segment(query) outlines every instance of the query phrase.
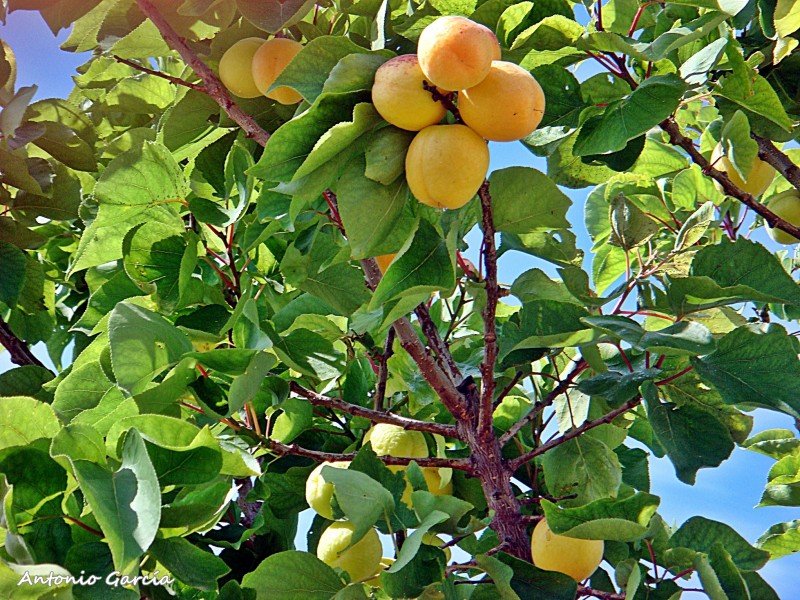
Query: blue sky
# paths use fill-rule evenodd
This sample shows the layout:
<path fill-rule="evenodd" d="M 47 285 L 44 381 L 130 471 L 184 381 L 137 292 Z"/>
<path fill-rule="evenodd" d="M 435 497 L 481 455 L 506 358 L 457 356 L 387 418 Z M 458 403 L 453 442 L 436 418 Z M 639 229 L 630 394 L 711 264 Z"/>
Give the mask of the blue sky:
<path fill-rule="evenodd" d="M 665 459 L 651 461 L 652 492 L 662 497 L 660 512 L 670 523 L 679 524 L 691 516 L 698 514 L 728 523 L 752 543 L 773 523 L 800 518 L 800 510 L 774 507 L 754 509 L 760 498 L 767 472 L 774 462 L 769 458 L 737 448 L 730 459 L 717 469 L 699 471 L 696 486 L 685 485 L 676 479 L 671 463 Z M 0 24 L 0 37 L 12 47 L 18 59 L 18 86 L 39 84 L 36 100 L 52 97 L 65 97 L 71 89 L 75 68 L 88 58 L 60 51 L 57 44 L 67 37 L 63 31 L 57 41 L 36 12 L 16 12 L 9 15 L 6 25 Z M 800 568 L 800 555 L 772 561 L 761 572 L 783 599 L 797 596 L 797 573 Z M 527 152 L 520 143 L 491 144 L 492 169 L 518 165 L 545 170 L 544 161 Z M 500 281 L 510 283 L 525 270 L 542 265 L 540 260 L 517 253 L 507 253 L 500 261 Z M 583 201 L 588 190 L 565 190 L 574 203 L 567 217 L 575 227 L 579 245 L 588 255 L 591 243 L 583 228 Z M 792 419 L 787 416 L 759 409 L 755 414 L 755 432 L 778 427 L 793 429 Z M 471 234 L 468 240 L 472 245 L 468 256 L 477 263 L 478 235 Z M 7 353 L 0 353 L 0 373 L 12 368 Z M 761 231 L 752 237 L 763 243 L 770 243 Z M 683 598 L 690 600 L 706 596 L 686 593 Z M 37 347 L 37 354 L 44 359 L 45 352 Z"/>

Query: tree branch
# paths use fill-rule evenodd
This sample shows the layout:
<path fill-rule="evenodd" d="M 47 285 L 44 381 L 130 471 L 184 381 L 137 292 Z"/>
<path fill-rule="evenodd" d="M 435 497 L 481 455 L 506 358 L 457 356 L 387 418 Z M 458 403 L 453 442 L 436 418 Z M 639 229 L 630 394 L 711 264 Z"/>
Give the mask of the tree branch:
<path fill-rule="evenodd" d="M 380 365 L 375 396 L 373 402 L 373 408 L 377 411 L 386 411 L 384 406 L 388 374 L 388 361 L 393 353 L 393 346 L 396 335 L 394 329 L 390 328 L 388 332 Z"/>
<path fill-rule="evenodd" d="M 184 38 L 179 35 L 159 12 L 150 0 L 136 0 L 140 10 L 158 29 L 169 46 L 176 50 L 187 65 L 191 67 L 204 84 L 204 92 L 217 102 L 234 122 L 238 124 L 245 132 L 261 146 L 265 146 L 270 136 L 253 118 L 242 110 L 234 101 L 216 74 L 205 64 L 188 44 Z"/>
<path fill-rule="evenodd" d="M 401 345 L 409 354 L 419 368 L 422 376 L 431 386 L 451 414 L 459 421 L 466 421 L 469 416 L 464 397 L 456 387 L 454 383 L 439 366 L 420 341 L 419 337 L 408 319 L 402 318 L 394 322 L 393 326 Z M 367 258 L 360 261 L 365 274 L 368 286 L 374 291 L 381 279 L 381 272 L 374 258 Z"/>
<path fill-rule="evenodd" d="M 775 146 L 772 141 L 754 134 L 750 136 L 759 144 L 759 157 L 772 166 L 792 184 L 796 189 L 800 190 L 800 167 L 793 162 L 790 157 Z"/>
<path fill-rule="evenodd" d="M 440 366 L 448 375 L 454 383 L 458 384 L 464 379 L 450 352 L 449 348 L 440 335 L 438 329 L 432 319 L 428 307 L 424 304 L 420 304 L 414 311 L 420 324 L 421 328 L 430 348 L 435 352 Z"/>
<path fill-rule="evenodd" d="M 531 411 L 522 419 L 517 422 L 507 431 L 500 437 L 499 442 L 501 447 L 508 443 L 523 428 L 534 420 L 544 409 L 552 404 L 558 396 L 567 391 L 574 380 L 588 365 L 582 359 L 576 363 L 572 370 L 565 379 L 559 382 L 556 386 L 541 402 L 536 404 Z"/>
<path fill-rule="evenodd" d="M 494 370 L 498 352 L 496 326 L 496 312 L 499 299 L 499 291 L 497 279 L 497 255 L 495 243 L 495 232 L 492 213 L 491 198 L 488 179 L 481 186 L 478 192 L 482 209 L 483 239 L 483 254 L 485 270 L 485 278 L 487 298 L 485 307 L 483 311 L 484 327 L 484 357 L 480 367 L 482 383 L 482 391 L 478 413 L 478 432 L 492 429 L 492 419 L 495 387 Z"/>
<path fill-rule="evenodd" d="M 312 405 L 325 407 L 341 411 L 353 416 L 362 417 L 376 423 L 384 423 L 401 427 L 407 430 L 422 431 L 441 435 L 445 437 L 456 438 L 460 437 L 456 427 L 452 425 L 417 420 L 386 412 L 367 408 L 353 404 L 340 399 L 323 395 L 303 387 L 294 381 L 290 381 L 290 390 L 297 395 L 307 399 Z"/>
<path fill-rule="evenodd" d="M 660 127 L 669 135 L 671 143 L 684 149 L 694 162 L 700 166 L 706 174 L 710 176 L 720 184 L 726 194 L 737 199 L 761 216 L 770 227 L 777 228 L 795 237 L 800 239 L 800 228 L 779 217 L 763 204 L 750 194 L 743 191 L 730 180 L 726 173 L 713 168 L 709 162 L 694 146 L 691 140 L 682 134 L 678 125 L 671 117 L 660 123 Z"/>
<path fill-rule="evenodd" d="M 46 368 L 44 364 L 34 355 L 26 343 L 19 339 L 12 331 L 4 320 L 0 317 L 0 345 L 6 348 L 10 355 L 11 362 L 20 366 L 26 366 L 31 365 Z"/>
<path fill-rule="evenodd" d="M 585 422 L 580 426 L 574 429 L 568 431 L 562 435 L 514 459 L 509 462 L 510 466 L 515 470 L 530 460 L 580 435 L 586 431 L 601 425 L 609 423 L 617 417 L 638 405 L 642 401 L 640 396 L 625 403 L 621 406 L 613 410 L 602 417 L 589 421 Z"/>
<path fill-rule="evenodd" d="M 357 453 L 335 453 L 312 450 L 301 447 L 294 444 L 286 444 L 265 438 L 261 441 L 269 450 L 281 456 L 288 455 L 303 456 L 319 462 L 352 461 Z M 405 466 L 415 461 L 420 467 L 449 468 L 473 473 L 473 468 L 468 458 L 438 458 L 434 457 L 426 458 L 398 457 L 385 455 L 379 457 L 384 464 L 394 466 Z"/>
<path fill-rule="evenodd" d="M 578 597 L 585 596 L 593 597 L 602 600 L 625 600 L 625 594 L 621 594 L 597 590 L 587 586 L 579 586 L 577 594 Z"/>
<path fill-rule="evenodd" d="M 177 77 L 174 77 L 161 71 L 157 71 L 123 58 L 117 55 L 113 55 L 113 57 L 116 61 L 148 74 L 162 78 L 174 84 L 186 87 L 205 94 L 208 92 L 205 87 L 199 84 L 193 83 Z"/>

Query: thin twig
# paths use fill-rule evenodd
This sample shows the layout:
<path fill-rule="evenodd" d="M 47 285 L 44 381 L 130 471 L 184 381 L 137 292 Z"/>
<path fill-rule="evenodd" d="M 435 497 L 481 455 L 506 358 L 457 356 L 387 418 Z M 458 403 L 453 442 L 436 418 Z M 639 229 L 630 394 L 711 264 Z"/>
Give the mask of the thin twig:
<path fill-rule="evenodd" d="M 604 424 L 610 423 L 617 417 L 638 405 L 641 401 L 641 397 L 637 397 L 627 402 L 603 416 L 593 420 L 584 422 L 581 426 L 570 430 L 558 437 L 514 459 L 509 462 L 510 466 L 515 470 L 525 463 L 557 446 L 577 437 L 588 430 Z"/>
<path fill-rule="evenodd" d="M 376 388 L 376 392 L 373 401 L 373 408 L 377 411 L 385 412 L 385 406 L 384 406 L 389 367 L 387 362 L 393 353 L 393 346 L 396 335 L 394 329 L 390 328 L 387 334 L 378 374 L 378 380 Z"/>
<path fill-rule="evenodd" d="M 776 147 L 772 141 L 751 133 L 752 138 L 759 144 L 759 157 L 772 166 L 792 184 L 796 189 L 800 190 L 800 167 L 793 162 L 789 156 Z"/>
<path fill-rule="evenodd" d="M 515 374 L 511 381 L 501 392 L 494 401 L 493 407 L 497 407 L 503 400 L 513 389 L 515 387 L 522 377 L 523 373 L 520 369 Z"/>
<path fill-rule="evenodd" d="M 116 61 L 131 67 L 139 71 L 162 78 L 174 84 L 186 87 L 193 90 L 206 94 L 207 90 L 203 85 L 190 82 L 180 78 L 172 76 L 161 71 L 157 71 L 121 57 L 115 54 L 113 57 Z"/>
<path fill-rule="evenodd" d="M 625 594 L 621 594 L 599 590 L 586 586 L 579 586 L 577 594 L 578 597 L 585 596 L 593 597 L 602 600 L 625 600 Z"/>
<path fill-rule="evenodd" d="M 305 388 L 293 380 L 290 384 L 291 392 L 306 399 L 313 405 L 338 410 L 353 416 L 362 417 L 374 422 L 395 425 L 407 430 L 413 430 L 433 433 L 452 438 L 459 438 L 460 435 L 455 426 L 446 424 L 417 420 L 378 410 L 374 410 L 347 402 L 338 398 L 326 396 Z"/>

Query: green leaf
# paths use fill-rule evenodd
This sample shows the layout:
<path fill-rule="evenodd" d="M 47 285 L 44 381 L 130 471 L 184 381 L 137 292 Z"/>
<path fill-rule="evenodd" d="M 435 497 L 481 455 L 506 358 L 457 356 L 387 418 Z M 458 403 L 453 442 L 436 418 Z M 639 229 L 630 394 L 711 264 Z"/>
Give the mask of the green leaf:
<path fill-rule="evenodd" d="M 264 378 L 275 365 L 277 361 L 273 355 L 263 352 L 255 353 L 243 374 L 236 376 L 231 383 L 228 395 L 229 409 L 229 414 L 237 412 L 255 397 L 259 390 L 262 382 Z"/>
<path fill-rule="evenodd" d="M 125 234 L 136 225 L 149 221 L 174 221 L 181 224 L 172 205 L 184 199 L 189 194 L 189 187 L 180 167 L 166 147 L 146 141 L 141 148 L 135 148 L 120 155 L 109 163 L 95 186 L 94 193 L 99 205 L 98 214 L 84 232 L 70 268 L 69 274 L 122 257 L 122 242 Z"/>
<path fill-rule="evenodd" d="M 11 307 L 16 307 L 17 301 L 24 287 L 26 272 L 26 257 L 25 253 L 15 246 L 7 242 L 0 240 L 0 301 Z"/>
<path fill-rule="evenodd" d="M 93 427 L 83 424 L 71 424 L 62 428 L 53 438 L 50 448 L 50 454 L 53 458 L 64 457 L 71 461 L 83 460 L 106 466 L 106 454 L 103 436 Z M 70 464 L 61 462 L 68 468 Z"/>
<path fill-rule="evenodd" d="M 371 103 L 363 102 L 355 105 L 352 116 L 352 121 L 344 121 L 336 124 L 322 135 L 306 158 L 294 174 L 292 180 L 295 181 L 309 174 L 337 156 L 344 150 L 353 144 L 363 135 L 381 126 L 383 121 Z"/>
<path fill-rule="evenodd" d="M 626 98 L 610 104 L 602 114 L 591 118 L 582 126 L 575 143 L 574 152 L 577 156 L 606 153 L 621 150 L 625 147 L 628 141 L 642 135 L 672 114 L 678 106 L 687 86 L 679 77 L 671 74 L 651 77 L 643 82 Z"/>
<path fill-rule="evenodd" d="M 714 219 L 714 214 L 715 206 L 713 202 L 707 201 L 703 205 L 690 215 L 681 228 L 676 237 L 674 250 L 677 252 L 684 250 L 698 242 L 705 234 Z M 673 201 L 675 196 L 674 185 L 673 187 Z"/>
<path fill-rule="evenodd" d="M 396 252 L 410 236 L 416 226 L 416 219 L 410 211 L 408 199 L 408 188 L 404 180 L 400 179 L 391 184 L 382 185 L 365 176 L 364 163 L 360 158 L 351 161 L 336 185 L 339 212 L 348 235 L 353 257 L 357 259 Z"/>
<path fill-rule="evenodd" d="M 242 587 L 256 590 L 256 600 L 328 600 L 345 586 L 334 571 L 315 556 L 306 552 L 300 552 L 292 550 L 273 554 L 262 561 L 255 570 L 245 575 L 242 581 Z"/>
<path fill-rule="evenodd" d="M 796 454 L 784 457 L 772 466 L 768 475 L 768 482 L 758 506 L 800 506 L 800 458 Z"/>
<path fill-rule="evenodd" d="M 14 600 L 68 600 L 73 598 L 72 585 L 69 581 L 72 573 L 60 565 L 54 564 L 16 564 L 0 559 L 0 596 Z"/>
<path fill-rule="evenodd" d="M 681 321 L 657 331 L 647 331 L 638 323 L 631 318 L 610 315 L 610 316 L 583 317 L 583 322 L 602 330 L 629 343 L 636 348 L 665 354 L 692 355 L 703 355 L 714 351 L 716 346 L 712 334 L 704 325 L 691 321 Z"/>
<path fill-rule="evenodd" d="M 399 129 L 393 126 L 383 128 L 372 135 L 366 147 L 366 166 L 364 174 L 367 178 L 387 186 L 394 182 L 405 171 L 405 155 L 415 133 Z M 341 202 L 341 195 L 338 196 Z"/>
<path fill-rule="evenodd" d="M 371 91 L 374 81 L 374 74 L 380 66 L 391 56 L 387 50 L 374 52 L 349 54 L 340 59 L 330 72 L 322 88 L 322 93 L 337 93 L 362 92 Z M 363 48 L 358 51 L 363 52 Z"/>
<path fill-rule="evenodd" d="M 61 419 L 68 422 L 84 411 L 96 407 L 114 385 L 106 375 L 99 361 L 93 361 L 79 366 L 73 366 L 71 370 L 56 388 L 54 400 L 52 406 Z"/>
<path fill-rule="evenodd" d="M 796 438 L 794 432 L 784 429 L 773 429 L 760 432 L 751 438 L 742 443 L 742 447 L 771 457 L 777 460 L 789 454 L 794 454 L 796 449 L 800 446 L 800 440 Z"/>
<path fill-rule="evenodd" d="M 312 426 L 313 418 L 313 407 L 309 402 L 299 398 L 295 398 L 289 397 L 280 406 L 282 413 L 275 419 L 275 423 L 270 437 L 283 443 L 290 443 L 301 433 Z"/>
<path fill-rule="evenodd" d="M 781 37 L 786 37 L 800 29 L 800 5 L 797 0 L 777 0 L 773 17 L 776 32 Z"/>
<path fill-rule="evenodd" d="M 414 557 L 423 543 L 423 537 L 435 526 L 450 519 L 450 515 L 441 511 L 435 510 L 427 514 L 415 530 L 406 540 L 401 548 L 396 560 L 391 566 L 388 572 L 395 573 L 399 571 L 412 561 Z"/>
<path fill-rule="evenodd" d="M 204 591 L 216 591 L 217 579 L 230 572 L 230 568 L 221 558 L 201 549 L 182 538 L 156 539 L 148 552 L 174 576 L 185 584 Z"/>
<path fill-rule="evenodd" d="M 546 500 L 542 500 L 542 507 L 549 526 L 555 533 L 583 539 L 597 539 L 630 542 L 640 539 L 647 533 L 650 520 L 655 513 L 660 502 L 658 497 L 644 493 L 638 493 L 622 500 L 601 499 L 580 507 L 561 509 L 555 504 Z"/>
<path fill-rule="evenodd" d="M 271 87 L 271 90 L 284 85 L 299 92 L 308 103 L 314 104 L 322 93 L 329 76 L 335 79 L 328 86 L 333 86 L 335 91 L 341 91 L 341 80 L 335 81 L 341 77 L 341 72 L 332 72 L 338 63 L 347 56 L 356 53 L 369 54 L 382 57 L 384 61 L 392 56 L 391 52 L 383 51 L 372 53 L 345 37 L 332 35 L 319 37 L 310 41 L 281 73 Z M 378 64 L 365 72 L 371 77 Z"/>
<path fill-rule="evenodd" d="M 29 397 L 11 396 L 0 399 L 0 450 L 15 446 L 26 446 L 38 439 L 54 437 L 59 431 L 61 426 L 53 409 L 49 405 Z"/>
<path fill-rule="evenodd" d="M 638 395 L 640 386 L 646 381 L 652 381 L 662 372 L 657 369 L 646 369 L 641 371 L 627 372 L 609 371 L 581 381 L 578 385 L 578 390 L 591 396 L 602 396 L 612 406 L 619 406 Z"/>
<path fill-rule="evenodd" d="M 596 334 L 580 320 L 590 315 L 586 309 L 571 303 L 558 302 L 550 300 L 537 300 L 523 304 L 518 318 L 513 318 L 504 324 L 500 338 L 501 358 L 511 352 L 518 349 L 554 346 L 565 347 L 592 342 Z"/>
<path fill-rule="evenodd" d="M 455 275 L 450 251 L 446 242 L 427 221 L 421 220 L 409 247 L 391 263 L 375 291 L 370 306 L 377 307 L 403 295 L 409 295 L 425 292 L 442 291 L 447 292 L 455 286 Z"/>
<path fill-rule="evenodd" d="M 73 467 L 82 491 L 111 549 L 115 567 L 123 573 L 130 573 L 136 566 L 143 553 L 149 548 L 157 533 L 161 509 L 161 494 L 155 470 L 147 454 L 144 442 L 136 430 L 130 430 L 126 436 L 122 456 L 122 462 L 118 470 L 113 473 L 94 463 L 82 460 L 73 462 Z"/>
<path fill-rule="evenodd" d="M 292 180 L 297 169 L 301 166 L 313 149 L 318 140 L 332 127 L 340 122 L 347 121 L 352 117 L 353 108 L 356 104 L 355 99 L 348 96 L 332 94 L 323 94 L 316 99 L 313 105 L 300 115 L 292 119 L 277 129 L 271 136 L 259 161 L 247 173 L 252 176 L 273 182 L 288 182 Z"/>
<path fill-rule="evenodd" d="M 272 338 L 274 349 L 280 360 L 295 369 L 305 374 L 327 381 L 338 377 L 345 369 L 343 357 L 340 352 L 335 349 L 332 343 L 317 333 L 304 329 L 296 329 L 286 336 L 282 337 L 276 336 Z"/>
<path fill-rule="evenodd" d="M 577 593 L 577 583 L 568 576 L 558 572 L 539 569 L 528 562 L 519 559 L 503 552 L 499 552 L 496 556 L 503 563 L 513 569 L 513 577 L 510 583 L 512 589 L 521 599 L 546 598 L 550 600 L 571 600 L 575 598 Z M 483 566 L 487 564 L 483 558 Z"/>
<path fill-rule="evenodd" d="M 678 478 L 685 483 L 694 485 L 697 471 L 701 468 L 716 467 L 729 457 L 735 446 L 728 429 L 712 414 L 690 403 L 680 406 L 672 403 L 660 404 L 648 407 L 648 416 L 656 438 L 663 447 L 674 466 Z"/>
<path fill-rule="evenodd" d="M 0 397 L 21 396 L 28 396 L 49 404 L 52 400 L 53 392 L 43 389 L 44 384 L 53 379 L 55 375 L 45 368 L 33 365 L 24 365 L 24 366 L 12 368 L 0 374 Z"/>
<path fill-rule="evenodd" d="M 568 228 L 569 224 L 566 218 L 566 214 L 572 202 L 543 172 L 527 167 L 509 167 L 493 172 L 489 178 L 492 201 L 494 225 L 497 231 L 518 234 L 525 234 L 546 230 Z M 530 197 L 526 194 L 531 190 L 536 190 L 536 197 Z"/>
<path fill-rule="evenodd" d="M 183 265 L 185 255 L 187 251 L 187 244 L 182 230 L 175 227 L 175 223 L 147 222 L 130 231 L 123 241 L 123 262 L 126 272 L 132 281 L 138 282 L 142 289 L 155 292 L 160 308 L 165 312 L 169 313 L 177 307 L 180 301 L 180 281 L 182 268 L 193 270 L 194 264 Z"/>
<path fill-rule="evenodd" d="M 270 34 L 274 34 L 294 24 L 300 20 L 309 12 L 313 5 L 312 0 L 287 0 L 275 3 L 264 3 L 257 0 L 236 0 L 237 8 L 248 21 L 260 29 Z"/>
<path fill-rule="evenodd" d="M 721 80 L 721 85 L 717 88 L 719 96 L 729 101 L 734 105 L 733 110 L 738 107 L 745 110 L 748 115 L 756 115 L 761 117 L 785 131 L 790 133 L 793 123 L 787 115 L 775 90 L 765 78 L 760 75 L 754 75 L 751 94 L 731 78 L 726 77 Z M 751 116 L 751 125 L 753 124 Z"/>
<path fill-rule="evenodd" d="M 579 436 L 560 445 L 545 453 L 542 458 L 542 465 L 549 493 L 555 496 L 577 494 L 576 498 L 564 502 L 564 506 L 581 506 L 603 498 L 616 497 L 621 481 L 621 466 L 615 453 L 604 443 L 589 436 Z"/>
<path fill-rule="evenodd" d="M 391 571 L 383 571 L 380 575 L 380 584 L 384 591 L 392 598 L 401 598 L 418 597 L 423 594 L 426 587 L 433 583 L 442 581 L 444 577 L 445 557 L 443 552 L 439 549 L 423 543 L 419 550 L 405 567 L 397 572 Z"/>
<path fill-rule="evenodd" d="M 670 548 L 688 548 L 697 552 L 710 553 L 715 543 L 721 543 L 730 554 L 732 560 L 738 568 L 745 570 L 758 570 L 764 566 L 769 558 L 769 554 L 752 546 L 732 528 L 726 524 L 699 516 L 695 516 L 687 520 L 670 538 L 668 544 Z"/>
<path fill-rule="evenodd" d="M 334 485 L 334 495 L 347 519 L 351 522 L 354 528 L 351 544 L 358 542 L 371 527 L 382 517 L 387 520 L 394 511 L 395 502 L 391 493 L 373 478 L 368 475 L 352 469 L 341 469 L 327 466 L 322 469 L 322 475 L 325 481 Z"/>
<path fill-rule="evenodd" d="M 118 386 L 132 393 L 143 390 L 159 372 L 178 361 L 184 353 L 192 351 L 193 347 L 187 336 L 161 316 L 148 310 L 123 301 L 117 305 L 111 313 L 108 326 L 112 365 Z"/>
<path fill-rule="evenodd" d="M 732 117 L 727 121 L 722 131 L 721 143 L 724 154 L 733 165 L 742 180 L 747 180 L 758 153 L 758 144 L 750 135 L 750 124 L 745 114 L 737 110 Z"/>
<path fill-rule="evenodd" d="M 772 560 L 795 553 L 800 552 L 800 520 L 796 520 L 789 522 L 776 524 L 770 527 L 756 542 L 757 547 L 770 553 L 770 559 Z"/>
<path fill-rule="evenodd" d="M 726 404 L 747 404 L 771 409 L 800 418 L 800 365 L 797 354 L 796 339 L 788 335 L 779 324 L 758 324 L 736 328 L 719 340 L 718 348 L 714 353 L 699 359 L 692 359 L 692 365 L 703 380 L 715 386 Z M 775 373 L 782 373 L 780 378 L 773 377 Z"/>
<path fill-rule="evenodd" d="M 610 201 L 609 212 L 609 220 L 611 228 L 609 243 L 626 251 L 633 249 L 647 242 L 659 231 L 659 224 L 626 198 L 627 197 L 621 192 Z"/>

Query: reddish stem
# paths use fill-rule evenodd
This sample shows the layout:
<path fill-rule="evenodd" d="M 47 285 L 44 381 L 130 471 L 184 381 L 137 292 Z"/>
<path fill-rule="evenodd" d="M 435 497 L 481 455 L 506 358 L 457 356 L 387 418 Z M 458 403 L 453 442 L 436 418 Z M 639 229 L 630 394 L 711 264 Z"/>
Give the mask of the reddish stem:
<path fill-rule="evenodd" d="M 670 382 L 678 378 L 692 370 L 693 370 L 693 366 L 688 366 L 679 372 L 667 378 L 662 380 L 655 383 L 656 386 L 660 386 L 665 385 Z"/>

